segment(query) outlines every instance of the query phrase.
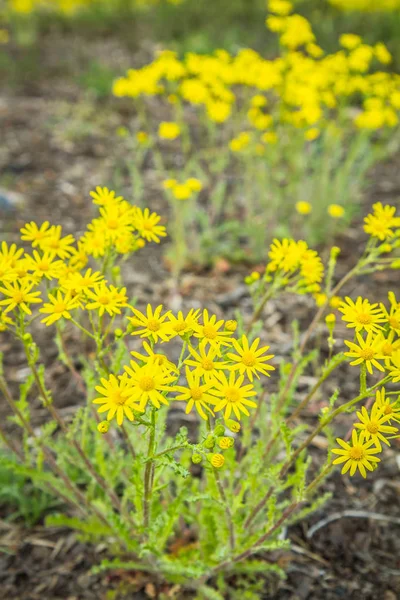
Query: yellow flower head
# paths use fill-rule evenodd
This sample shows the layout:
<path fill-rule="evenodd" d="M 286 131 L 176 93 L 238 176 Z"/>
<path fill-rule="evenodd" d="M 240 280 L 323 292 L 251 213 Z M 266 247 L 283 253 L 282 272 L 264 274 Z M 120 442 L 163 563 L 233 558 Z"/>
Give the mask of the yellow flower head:
<path fill-rule="evenodd" d="M 336 204 L 330 204 L 328 207 L 328 215 L 335 219 L 339 219 L 343 217 L 345 213 L 345 212 L 344 208 L 340 205 Z"/>
<path fill-rule="evenodd" d="M 348 473 L 349 469 L 352 477 L 358 469 L 362 476 L 366 479 L 366 470 L 373 471 L 376 463 L 380 462 L 379 458 L 374 455 L 381 451 L 374 444 L 373 440 L 366 441 L 365 436 L 365 430 L 359 433 L 354 429 L 352 433 L 352 439 L 350 444 L 339 438 L 336 439 L 337 443 L 341 446 L 340 450 L 336 448 L 331 451 L 340 456 L 333 461 L 333 464 L 343 464 L 342 474 Z"/>
<path fill-rule="evenodd" d="M 176 139 L 181 134 L 180 128 L 178 124 L 173 122 L 162 122 L 159 126 L 158 133 L 159 137 L 163 139 L 172 140 Z"/>
<path fill-rule="evenodd" d="M 312 205 L 308 202 L 304 201 L 300 201 L 296 203 L 295 207 L 297 212 L 301 215 L 307 215 L 311 213 L 312 211 Z"/>

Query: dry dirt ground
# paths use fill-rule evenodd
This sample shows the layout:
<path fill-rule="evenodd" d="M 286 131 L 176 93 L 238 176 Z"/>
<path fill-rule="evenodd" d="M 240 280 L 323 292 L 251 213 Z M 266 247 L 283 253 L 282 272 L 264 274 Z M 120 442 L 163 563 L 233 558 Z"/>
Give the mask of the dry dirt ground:
<path fill-rule="evenodd" d="M 49 37 L 40 45 L 39 68 L 13 81 L 5 78 L 0 95 L 0 193 L 7 189 L 16 193 L 13 209 L 0 204 L 0 240 L 16 241 L 19 227 L 31 218 L 61 223 L 67 232 L 78 233 L 92 216 L 88 192 L 97 185 L 106 185 L 115 180 L 115 168 L 121 161 L 116 128 L 128 123 L 133 114 L 126 107 L 111 100 L 96 100 L 79 82 L 80 66 L 91 59 L 104 60 L 111 69 L 122 70 L 134 61 L 114 40 L 77 46 L 72 39 Z M 318 513 L 286 531 L 293 544 L 292 550 L 265 560 L 276 560 L 286 569 L 287 579 L 282 582 L 266 582 L 262 598 L 282 600 L 394 600 L 400 597 L 399 446 L 387 450 L 383 465 L 365 481 L 341 477 L 336 471 L 324 485 L 332 494 L 332 500 Z M 98 577 L 91 574 L 91 567 L 106 555 L 106 547 L 88 547 L 78 542 L 70 531 L 45 529 L 41 524 L 31 530 L 8 522 L 5 510 L 0 526 L 0 597 L 9 600 L 98 600 L 123 597 L 135 599 L 159 597 L 159 592 L 150 581 L 136 573 L 112 573 Z M 242 283 L 246 268 L 227 268 L 201 273 L 186 273 L 177 291 L 162 260 L 162 245 L 145 257 L 128 264 L 127 281 L 141 304 L 163 302 L 170 308 L 206 306 L 217 313 L 231 315 L 238 307 L 245 313 L 250 312 L 250 300 Z M 307 301 L 296 303 L 288 299 L 284 306 L 271 304 L 266 315 L 263 336 L 278 358 L 290 351 L 290 324 L 295 317 L 305 324 L 309 320 L 310 306 Z M 50 382 L 59 406 L 67 415 L 72 413 L 81 398 L 73 380 L 56 362 L 56 349 L 47 330 L 42 340 L 43 356 L 49 368 Z M 399 205 L 400 175 L 396 157 L 371 173 L 365 196 L 365 210 L 377 199 Z M 385 300 L 389 288 L 399 291 L 398 272 L 377 274 L 370 285 L 365 279 L 351 284 L 346 291 L 350 294 L 366 294 L 372 301 Z M 22 354 L 6 334 L 0 334 L 0 351 L 4 352 L 7 374 L 14 387 L 22 381 L 26 373 Z M 343 247 L 340 270 L 344 272 L 365 240 L 358 222 L 337 242 Z M 350 395 L 357 385 L 353 371 L 345 369 L 339 378 L 347 377 L 346 394 Z M 157 195 L 151 193 L 152 177 L 149 172 L 149 202 L 152 208 L 166 213 Z M 314 450 L 314 460 L 323 459 L 323 442 L 318 440 Z M 307 391 L 310 381 L 305 378 L 297 392 L 300 400 Z M 305 417 L 312 422 L 319 407 L 314 405 Z M 37 405 L 33 419 L 39 424 L 43 416 Z M 105 595 L 109 589 L 123 590 L 114 596 Z M 120 177 L 122 187 L 127 185 L 123 171 Z M 337 337 L 339 345 L 345 332 L 340 330 Z M 10 58 L 21 60 L 16 50 Z M 0 406 L 0 415 L 5 416 L 4 406 Z M 325 521 L 328 516 L 336 517 L 330 523 Z M 340 427 L 346 432 L 346 422 Z"/>

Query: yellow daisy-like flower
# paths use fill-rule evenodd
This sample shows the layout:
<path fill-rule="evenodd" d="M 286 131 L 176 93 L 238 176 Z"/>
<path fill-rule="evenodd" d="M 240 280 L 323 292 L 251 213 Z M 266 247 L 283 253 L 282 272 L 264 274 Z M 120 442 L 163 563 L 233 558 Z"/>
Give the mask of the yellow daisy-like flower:
<path fill-rule="evenodd" d="M 127 318 L 135 329 L 132 333 L 132 335 L 139 335 L 143 338 L 150 338 L 153 342 L 157 343 L 159 339 L 163 342 L 167 342 L 171 337 L 171 329 L 169 321 L 165 321 L 170 316 L 170 311 L 161 316 L 163 305 L 159 305 L 153 312 L 152 306 L 148 304 L 145 314 L 135 308 L 130 307 L 135 316 Z"/>
<path fill-rule="evenodd" d="M 395 383 L 400 381 L 400 350 L 398 350 L 392 354 L 391 358 L 391 362 L 387 367 L 390 376 Z"/>
<path fill-rule="evenodd" d="M 134 421 L 134 415 L 132 411 L 143 412 L 140 407 L 133 402 L 132 397 L 132 390 L 129 381 L 123 377 L 118 378 L 114 375 L 110 375 L 109 379 L 101 378 L 101 382 L 102 386 L 95 386 L 96 391 L 103 396 L 93 400 L 93 403 L 102 405 L 98 410 L 99 414 L 108 411 L 107 420 L 110 421 L 116 416 L 117 422 L 120 427 L 123 423 L 124 417 L 127 417 L 130 421 Z"/>
<path fill-rule="evenodd" d="M 224 412 L 224 419 L 229 419 L 233 410 L 237 419 L 241 420 L 241 412 L 249 417 L 247 406 L 256 408 L 257 404 L 249 399 L 249 397 L 255 396 L 256 392 L 252 384 L 243 385 L 244 375 L 239 376 L 236 380 L 235 372 L 231 371 L 228 379 L 223 371 L 218 373 L 214 381 L 214 387 L 209 392 L 219 398 L 214 408 L 215 412 L 225 409 Z"/>
<path fill-rule="evenodd" d="M 159 126 L 158 134 L 160 138 L 164 139 L 173 140 L 177 138 L 180 134 L 180 128 L 178 124 L 173 122 L 162 122 Z"/>
<path fill-rule="evenodd" d="M 374 337 L 374 333 L 370 330 L 365 341 L 359 333 L 355 334 L 359 345 L 345 340 L 345 344 L 349 347 L 350 351 L 343 353 L 347 356 L 356 359 L 349 363 L 353 366 L 364 363 L 369 373 L 373 373 L 372 367 L 374 367 L 380 371 L 384 371 L 384 367 L 377 361 L 385 359 L 380 349 L 380 339 L 378 335 Z"/>
<path fill-rule="evenodd" d="M 216 315 L 209 316 L 207 309 L 203 309 L 203 324 L 195 323 L 194 336 L 204 341 L 214 348 L 219 352 L 220 346 L 223 345 L 230 345 L 232 342 L 231 338 L 232 332 L 224 330 L 224 322 L 222 319 L 218 321 Z"/>
<path fill-rule="evenodd" d="M 3 241 L 0 248 L 0 262 L 8 263 L 10 267 L 14 268 L 14 267 L 18 260 L 23 256 L 24 250 L 20 248 L 19 250 L 15 244 L 11 244 L 10 246 L 4 241 Z"/>
<path fill-rule="evenodd" d="M 205 340 L 199 343 L 199 347 L 196 349 L 191 346 L 187 347 L 192 357 L 185 360 L 185 364 L 189 366 L 195 367 L 195 371 L 198 376 L 203 377 L 206 382 L 215 377 L 220 369 L 227 369 L 227 363 L 216 360 L 220 355 L 218 349 L 209 346 Z"/>
<path fill-rule="evenodd" d="M 158 224 L 161 218 L 156 212 L 150 213 L 150 209 L 146 208 L 142 211 L 141 209 L 136 207 L 134 219 L 134 225 L 140 236 L 149 242 L 159 243 L 161 237 L 165 237 L 167 235 L 165 227 Z"/>
<path fill-rule="evenodd" d="M 384 387 L 382 387 L 381 390 L 377 390 L 375 403 L 382 414 L 388 416 L 388 423 L 390 423 L 392 419 L 400 423 L 400 395 L 393 401 L 390 400 L 390 397 L 386 397 L 386 391 Z"/>
<path fill-rule="evenodd" d="M 8 329 L 10 325 L 14 324 L 13 323 L 12 319 L 11 319 L 7 316 L 5 312 L 0 311 L 0 332 Z"/>
<path fill-rule="evenodd" d="M 0 287 L 0 292 L 8 298 L 0 301 L 0 306 L 5 306 L 5 313 L 12 311 L 17 307 L 30 316 L 32 313 L 29 304 L 40 303 L 43 301 L 39 298 L 40 294 L 40 291 L 31 291 L 35 284 L 33 283 L 21 281 L 21 282 L 16 281 L 11 283 L 4 282 L 4 287 Z"/>
<path fill-rule="evenodd" d="M 296 203 L 295 207 L 298 214 L 303 215 L 307 215 L 311 213 L 312 211 L 312 206 L 309 202 L 305 201 L 300 201 Z"/>
<path fill-rule="evenodd" d="M 48 326 L 49 326 L 61 318 L 70 319 L 71 317 L 70 311 L 80 306 L 79 299 L 70 295 L 70 294 L 63 295 L 61 291 L 57 291 L 57 294 L 48 294 L 49 303 L 45 303 L 39 310 L 39 312 L 49 315 L 40 321 Z"/>
<path fill-rule="evenodd" d="M 380 462 L 380 458 L 373 456 L 381 451 L 374 446 L 374 442 L 371 438 L 368 442 L 365 439 L 365 431 L 361 431 L 358 435 L 357 430 L 353 430 L 352 435 L 352 443 L 350 444 L 339 438 L 335 439 L 342 449 L 333 448 L 331 452 L 340 456 L 333 461 L 333 464 L 340 464 L 344 463 L 341 473 L 344 474 L 350 470 L 351 477 L 359 470 L 363 478 L 366 478 L 366 470 L 373 471 L 376 463 Z"/>
<path fill-rule="evenodd" d="M 339 307 L 339 311 L 343 313 L 342 320 L 348 323 L 347 328 L 355 328 L 356 333 L 362 331 L 363 329 L 368 332 L 377 332 L 382 329 L 381 323 L 385 323 L 385 318 L 381 309 L 377 303 L 371 305 L 369 301 L 360 297 L 358 297 L 355 303 L 351 298 L 346 297 Z"/>
<path fill-rule="evenodd" d="M 49 232 L 50 225 L 48 221 L 46 221 L 39 226 L 33 221 L 29 222 L 31 223 L 26 223 L 24 227 L 20 229 L 21 234 L 21 240 L 31 242 L 32 247 L 38 246 L 40 242 L 48 236 Z"/>
<path fill-rule="evenodd" d="M 98 271 L 93 272 L 91 268 L 88 268 L 84 274 L 77 272 L 72 272 L 67 278 L 60 279 L 60 283 L 64 289 L 69 290 L 74 290 L 78 292 L 85 291 L 94 287 L 104 281 L 104 276 Z"/>
<path fill-rule="evenodd" d="M 398 430 L 396 427 L 385 425 L 390 417 L 382 413 L 377 403 L 374 403 L 370 416 L 365 407 L 362 407 L 361 411 L 357 411 L 357 416 L 360 422 L 353 424 L 355 428 L 365 431 L 365 439 L 367 440 L 372 439 L 378 449 L 382 451 L 381 441 L 382 441 L 389 446 L 389 442 L 383 434 L 395 434 Z"/>
<path fill-rule="evenodd" d="M 141 410 L 144 411 L 149 401 L 157 408 L 160 408 L 161 404 L 167 405 L 169 404 L 162 392 L 170 392 L 174 390 L 170 384 L 176 380 L 176 376 L 167 375 L 160 365 L 156 361 L 150 362 L 143 366 L 139 366 L 136 362 L 131 361 L 129 367 L 125 366 L 126 374 L 123 376 L 129 384 L 132 394 L 132 399 L 139 403 Z"/>
<path fill-rule="evenodd" d="M 140 353 L 136 351 L 131 351 L 131 355 L 137 359 L 145 364 L 153 363 L 162 369 L 165 373 L 169 375 L 173 373 L 173 372 L 178 373 L 178 369 L 174 363 L 170 361 L 166 355 L 154 352 L 150 345 L 145 341 L 143 343 L 143 347 L 147 353 L 147 356 Z"/>
<path fill-rule="evenodd" d="M 93 290 L 91 289 L 86 289 L 86 297 L 92 301 L 87 303 L 85 308 L 88 310 L 97 310 L 101 317 L 106 312 L 111 316 L 121 313 L 121 308 L 128 306 L 127 302 L 128 298 L 126 294 L 126 288 L 121 288 L 119 291 L 114 285 L 107 286 L 105 282 L 96 285 Z"/>
<path fill-rule="evenodd" d="M 74 251 L 73 245 L 75 241 L 74 237 L 70 234 L 66 236 L 62 237 L 62 227 L 59 225 L 50 227 L 47 235 L 38 242 L 38 246 L 44 251 L 53 252 L 59 259 L 65 259 L 72 255 Z"/>
<path fill-rule="evenodd" d="M 386 338 L 383 334 L 380 334 L 380 340 L 381 344 L 380 346 L 380 350 L 385 359 L 385 365 L 390 366 L 391 358 L 394 352 L 400 349 L 400 338 L 395 339 L 395 331 L 391 330 Z"/>
<path fill-rule="evenodd" d="M 400 304 L 397 300 L 395 294 L 389 291 L 388 296 L 390 304 L 390 308 L 389 312 L 383 303 L 381 303 L 381 309 L 385 319 L 385 322 L 389 324 L 390 329 L 400 335 Z"/>
<path fill-rule="evenodd" d="M 42 255 L 37 250 L 33 250 L 33 257 L 26 255 L 26 266 L 28 270 L 33 272 L 33 276 L 41 279 L 44 277 L 50 280 L 58 277 L 63 264 L 61 260 L 57 260 L 54 252 L 45 251 Z"/>
<path fill-rule="evenodd" d="M 393 229 L 400 226 L 400 218 L 396 217 L 396 207 L 388 205 L 384 206 L 379 202 L 373 205 L 373 213 L 364 218 L 364 231 L 373 237 L 375 237 L 382 241 L 393 237 L 394 233 Z"/>
<path fill-rule="evenodd" d="M 91 191 L 90 194 L 93 200 L 94 204 L 102 206 L 106 206 L 116 204 L 123 200 L 122 196 L 117 197 L 115 191 L 111 191 L 106 187 L 97 186 L 95 191 Z"/>
<path fill-rule="evenodd" d="M 210 389 L 214 386 L 214 382 L 212 380 L 205 384 L 201 384 L 199 375 L 195 371 L 191 372 L 187 366 L 186 369 L 186 374 L 187 386 L 182 386 L 178 385 L 173 387 L 174 391 L 181 393 L 176 398 L 176 400 L 183 400 L 187 402 L 186 410 L 186 414 L 189 414 L 194 406 L 199 414 L 205 421 L 208 418 L 206 412 L 214 416 L 213 410 L 209 407 L 209 404 L 214 405 L 216 402 L 214 397 L 209 394 Z"/>
<path fill-rule="evenodd" d="M 189 313 L 185 317 L 182 312 L 183 311 L 179 311 L 177 317 L 171 313 L 168 315 L 170 327 L 171 337 L 176 335 L 183 336 L 186 334 L 190 334 L 194 329 L 198 321 L 199 309 L 190 309 Z"/>
<path fill-rule="evenodd" d="M 335 219 L 339 219 L 343 217 L 345 213 L 345 210 L 343 206 L 336 204 L 330 204 L 328 207 L 327 211 L 330 217 L 334 218 Z"/>
<path fill-rule="evenodd" d="M 250 381 L 253 382 L 253 374 L 259 379 L 259 373 L 265 375 L 270 376 L 269 371 L 274 370 L 273 366 L 264 363 L 274 357 L 273 354 L 262 356 L 269 348 L 269 346 L 258 348 L 260 342 L 260 338 L 256 338 L 250 346 L 247 337 L 243 335 L 240 342 L 232 338 L 232 345 L 238 354 L 228 353 L 227 357 L 235 363 L 232 368 L 235 370 L 239 370 L 240 374 L 246 374 Z"/>

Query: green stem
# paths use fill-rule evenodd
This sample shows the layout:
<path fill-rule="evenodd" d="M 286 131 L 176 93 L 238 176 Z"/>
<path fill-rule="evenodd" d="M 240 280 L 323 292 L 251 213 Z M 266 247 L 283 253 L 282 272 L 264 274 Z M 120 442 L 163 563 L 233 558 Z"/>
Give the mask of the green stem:
<path fill-rule="evenodd" d="M 155 440 L 156 418 L 156 411 L 153 407 L 151 414 L 151 423 L 148 448 L 147 459 L 144 476 L 144 494 L 143 517 L 143 522 L 146 529 L 149 527 L 151 504 L 151 499 L 152 491 L 151 487 L 152 473 L 154 461 Z"/>

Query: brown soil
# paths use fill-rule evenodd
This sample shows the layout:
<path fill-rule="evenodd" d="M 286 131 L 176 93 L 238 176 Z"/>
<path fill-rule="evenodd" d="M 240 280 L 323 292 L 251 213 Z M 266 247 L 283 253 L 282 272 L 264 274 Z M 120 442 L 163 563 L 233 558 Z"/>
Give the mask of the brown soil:
<path fill-rule="evenodd" d="M 17 192 L 18 205 L 11 212 L 0 208 L 0 240 L 17 241 L 18 228 L 29 219 L 46 220 L 62 224 L 67 232 L 78 233 L 92 216 L 88 192 L 97 185 L 107 185 L 114 180 L 114 169 L 120 158 L 115 130 L 128 122 L 133 115 L 121 102 L 95 100 L 76 82 L 83 62 L 94 59 L 121 71 L 134 61 L 115 40 L 83 45 L 52 37 L 43 41 L 40 48 L 41 66 L 34 79 L 27 74 L 12 83 L 5 81 L 0 97 L 0 186 Z M 399 483 L 399 447 L 394 446 L 386 452 L 383 464 L 365 481 L 332 474 L 324 488 L 332 492 L 332 499 L 319 513 L 288 529 L 287 535 L 293 543 L 292 551 L 265 559 L 276 560 L 287 570 L 287 581 L 275 583 L 266 580 L 264 598 L 284 600 L 369 600 L 394 600 L 400 598 Z M 106 554 L 106 546 L 89 547 L 79 543 L 70 531 L 46 529 L 40 526 L 28 531 L 21 525 L 9 524 L 5 513 L 0 524 L 0 548 L 5 552 L 0 558 L 0 597 L 15 600 L 84 600 L 114 598 L 157 598 L 161 592 L 146 577 L 136 573 L 115 573 L 99 576 L 89 572 Z M 128 282 L 141 304 L 161 301 L 171 308 L 207 306 L 213 311 L 230 315 L 239 307 L 247 315 L 250 311 L 250 300 L 242 283 L 245 269 L 226 267 L 208 273 L 184 274 L 180 290 L 176 290 L 162 261 L 163 248 L 158 247 L 130 265 L 127 271 Z M 271 303 L 266 314 L 264 337 L 278 358 L 290 353 L 290 324 L 294 317 L 305 323 L 309 320 L 310 302 L 287 299 L 285 306 Z M 57 352 L 49 331 L 44 331 L 41 342 L 43 357 L 49 368 L 49 384 L 55 392 L 56 402 L 65 415 L 71 415 L 81 400 L 79 389 L 63 367 L 55 362 Z M 400 174 L 395 161 L 376 167 L 365 195 L 365 209 L 378 200 L 399 204 Z M 398 272 L 375 274 L 372 286 L 364 280 L 351 284 L 346 291 L 350 294 L 365 294 L 372 300 L 384 300 L 389 289 L 398 290 Z M 26 375 L 23 353 L 6 334 L 0 334 L 0 351 L 4 352 L 8 378 L 15 387 Z M 360 227 L 356 224 L 337 241 L 343 247 L 340 270 L 346 271 L 364 240 Z M 357 386 L 352 370 L 344 369 L 339 379 L 346 382 L 346 395 L 350 396 Z M 324 440 L 315 439 L 314 461 L 323 460 Z M 151 207 L 162 211 L 158 198 L 151 193 L 152 177 L 148 175 Z M 312 381 L 304 376 L 297 394 L 300 401 Z M 45 416 L 38 403 L 34 411 L 34 423 L 40 423 Z M 319 406 L 314 404 L 305 417 L 311 421 L 315 420 Z M 163 589 L 166 597 L 179 597 L 178 589 Z M 329 524 L 322 521 L 336 513 L 338 518 Z M 329 393 L 341 382 L 336 381 L 324 390 Z M 321 526 L 310 538 L 310 530 L 317 522 Z M 121 590 L 114 596 L 106 595 L 109 589 Z M 340 330 L 337 337 L 340 345 L 345 331 Z M 345 434 L 349 423 L 339 425 Z M 2 404 L 0 414 L 6 414 Z"/>

